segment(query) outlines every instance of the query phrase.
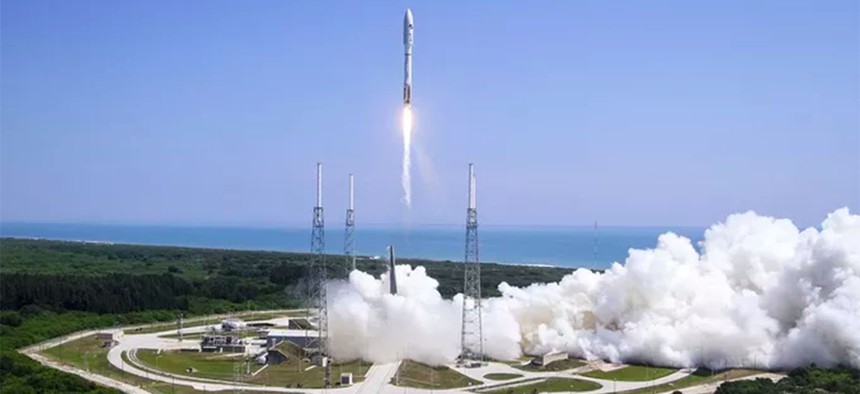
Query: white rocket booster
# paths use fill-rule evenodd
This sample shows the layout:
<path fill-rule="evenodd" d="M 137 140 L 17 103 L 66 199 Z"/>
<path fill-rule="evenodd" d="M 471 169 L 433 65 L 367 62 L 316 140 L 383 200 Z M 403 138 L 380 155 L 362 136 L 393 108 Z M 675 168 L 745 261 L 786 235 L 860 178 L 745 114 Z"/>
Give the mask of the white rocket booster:
<path fill-rule="evenodd" d="M 412 51 L 414 35 L 413 32 L 414 28 L 413 21 L 413 16 L 411 10 L 407 9 L 404 19 L 403 36 L 403 40 L 405 53 L 403 98 L 404 102 L 404 106 L 411 106 L 412 80 Z"/>

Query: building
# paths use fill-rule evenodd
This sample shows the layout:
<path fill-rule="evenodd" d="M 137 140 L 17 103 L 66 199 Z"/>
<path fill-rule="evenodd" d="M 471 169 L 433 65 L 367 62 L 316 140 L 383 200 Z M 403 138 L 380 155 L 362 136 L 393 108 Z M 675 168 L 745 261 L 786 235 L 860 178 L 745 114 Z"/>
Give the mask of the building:
<path fill-rule="evenodd" d="M 290 361 L 300 361 L 310 363 L 310 360 L 305 361 L 306 359 L 305 353 L 303 349 L 289 341 L 285 340 L 274 346 L 268 348 L 266 355 L 266 364 L 275 365 Z"/>
<path fill-rule="evenodd" d="M 265 332 L 265 338 L 261 333 L 261 339 L 266 338 L 266 347 L 269 348 L 273 347 L 285 341 L 288 341 L 302 348 L 306 347 L 310 339 L 302 333 L 298 333 L 294 331 L 279 329 L 270 329 Z"/>
<path fill-rule="evenodd" d="M 227 333 L 212 333 L 210 334 L 204 334 L 201 344 L 201 351 L 235 352 L 245 352 L 245 342 L 235 334 Z"/>
<path fill-rule="evenodd" d="M 98 340 L 102 343 L 102 347 L 110 348 L 117 344 L 119 339 L 123 336 L 123 330 L 111 330 L 109 331 L 103 331 L 96 334 Z"/>
<path fill-rule="evenodd" d="M 353 374 L 351 373 L 342 373 L 340 376 L 340 384 L 341 386 L 352 385 L 353 383 Z"/>
<path fill-rule="evenodd" d="M 532 364 L 543 367 L 553 362 L 569 359 L 567 353 L 557 352 L 554 351 L 534 358 L 533 357 Z"/>

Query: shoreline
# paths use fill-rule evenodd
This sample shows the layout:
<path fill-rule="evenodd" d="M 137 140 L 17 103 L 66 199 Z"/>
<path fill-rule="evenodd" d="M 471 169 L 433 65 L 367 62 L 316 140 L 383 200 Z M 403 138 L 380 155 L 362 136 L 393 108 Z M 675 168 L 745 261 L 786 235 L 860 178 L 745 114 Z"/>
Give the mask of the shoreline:
<path fill-rule="evenodd" d="M 134 246 L 157 247 L 172 247 L 192 249 L 226 251 L 272 253 L 277 253 L 307 255 L 311 252 L 267 249 L 248 249 L 240 248 L 200 246 L 184 244 L 163 244 L 107 241 L 103 240 L 95 240 L 73 239 L 26 236 L 4 235 L 0 234 L 0 241 L 7 239 L 36 241 L 57 242 L 110 246 Z M 491 264 L 522 267 L 556 269 L 568 269 L 572 271 L 582 268 L 594 270 L 603 270 L 603 268 L 576 266 L 567 266 L 544 263 L 525 263 L 494 261 L 487 261 L 482 260 L 481 264 Z M 398 256 L 398 260 L 402 260 L 437 263 L 462 263 L 462 261 L 436 258 Z M 356 259 L 371 261 L 387 261 L 382 256 L 356 255 Z M 326 253 L 327 256 L 335 256 L 344 257 L 342 253 Z"/>

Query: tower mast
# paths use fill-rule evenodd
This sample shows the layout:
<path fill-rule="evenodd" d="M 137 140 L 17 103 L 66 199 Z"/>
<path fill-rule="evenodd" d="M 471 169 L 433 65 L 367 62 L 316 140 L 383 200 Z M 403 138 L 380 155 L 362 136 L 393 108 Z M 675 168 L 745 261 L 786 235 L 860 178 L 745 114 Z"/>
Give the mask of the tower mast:
<path fill-rule="evenodd" d="M 311 245 L 312 260 L 310 267 L 310 283 L 307 304 L 308 318 L 315 312 L 317 313 L 317 331 L 316 336 L 306 334 L 308 341 L 307 348 L 316 350 L 321 366 L 325 368 L 324 386 L 328 388 L 331 384 L 331 373 L 327 347 L 328 331 L 326 282 L 327 276 L 325 261 L 325 241 L 324 220 L 322 200 L 322 164 L 317 162 L 316 191 L 316 203 L 313 210 Z"/>
<path fill-rule="evenodd" d="M 353 174 L 349 174 L 349 201 L 346 213 L 344 244 L 344 253 L 346 257 L 348 265 L 354 270 L 356 269 L 356 258 L 354 248 L 354 232 L 355 228 L 354 205 L 354 178 Z"/>
<path fill-rule="evenodd" d="M 476 362 L 481 363 L 483 359 L 483 345 L 481 299 L 481 287 L 480 264 L 478 249 L 478 223 L 477 219 L 474 165 L 470 162 L 469 166 L 468 191 L 468 201 L 466 229 L 464 269 L 464 281 L 462 319 L 461 344 L 460 364 L 468 366 Z"/>

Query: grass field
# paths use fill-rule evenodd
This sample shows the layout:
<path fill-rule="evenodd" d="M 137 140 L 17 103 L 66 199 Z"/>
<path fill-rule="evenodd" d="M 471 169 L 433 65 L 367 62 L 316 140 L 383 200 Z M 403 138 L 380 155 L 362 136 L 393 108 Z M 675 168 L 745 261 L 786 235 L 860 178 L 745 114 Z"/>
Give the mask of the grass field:
<path fill-rule="evenodd" d="M 256 376 L 249 379 L 248 382 L 256 384 L 298 388 L 323 388 L 325 370 L 320 367 L 316 367 L 306 370 L 311 365 L 296 361 L 291 361 L 277 365 L 273 365 L 268 367 Z M 373 364 L 363 361 L 350 361 L 352 362 L 340 363 L 336 362 L 332 364 L 332 382 L 336 388 L 341 373 L 352 373 L 354 382 L 360 382 L 364 380 L 364 376 Z"/>
<path fill-rule="evenodd" d="M 234 368 L 244 360 L 242 354 L 197 352 L 164 351 L 159 354 L 156 350 L 146 349 L 139 349 L 136 353 L 139 360 L 148 366 L 158 370 L 181 375 L 223 380 L 233 380 Z M 188 372 L 188 368 L 193 368 L 195 372 Z"/>
<path fill-rule="evenodd" d="M 412 361 L 406 360 L 401 363 L 396 376 L 392 378 L 391 383 L 399 386 L 430 389 L 443 389 L 465 387 L 481 384 L 482 382 L 472 379 L 446 366 L 434 367 Z"/>
<path fill-rule="evenodd" d="M 760 373 L 761 371 L 743 369 L 720 371 L 722 372 L 715 372 L 705 369 L 698 369 L 693 374 L 678 380 L 668 383 L 652 387 L 620 392 L 627 394 L 643 394 L 655 392 L 660 392 L 678 390 L 689 387 L 721 381 L 729 379 L 735 379 Z"/>
<path fill-rule="evenodd" d="M 43 354 L 64 362 L 80 369 L 86 370 L 90 367 L 94 367 L 99 363 L 100 359 L 104 359 L 104 364 L 108 364 L 106 356 L 109 349 L 102 347 L 102 344 L 95 335 L 92 335 L 54 347 L 44 350 Z"/>
<path fill-rule="evenodd" d="M 62 345 L 47 349 L 41 354 L 66 364 L 84 370 L 88 370 L 97 374 L 142 388 L 154 394 L 185 394 L 202 393 L 190 387 L 178 385 L 174 386 L 168 383 L 151 381 L 128 373 L 123 372 L 110 364 L 107 359 L 107 353 L 109 349 L 101 347 L 101 342 L 94 336 L 89 336 L 77 340 L 68 342 Z"/>
<path fill-rule="evenodd" d="M 600 384 L 588 381 L 564 378 L 550 378 L 541 382 L 525 385 L 500 389 L 486 392 L 492 394 L 529 394 L 541 392 L 582 392 L 595 390 L 602 387 Z"/>
<path fill-rule="evenodd" d="M 520 374 L 504 373 L 491 373 L 484 375 L 484 378 L 497 381 L 502 380 L 508 380 L 522 377 L 524 376 Z"/>
<path fill-rule="evenodd" d="M 513 365 L 514 368 L 530 372 L 562 371 L 579 367 L 586 364 L 582 360 L 567 359 L 553 362 L 545 366 L 537 366 L 531 363 L 520 365 Z"/>
<path fill-rule="evenodd" d="M 583 376 L 606 380 L 629 381 L 648 381 L 653 380 L 667 376 L 677 371 L 677 369 L 671 368 L 666 368 L 633 365 L 606 372 L 597 370 L 583 374 Z"/>

